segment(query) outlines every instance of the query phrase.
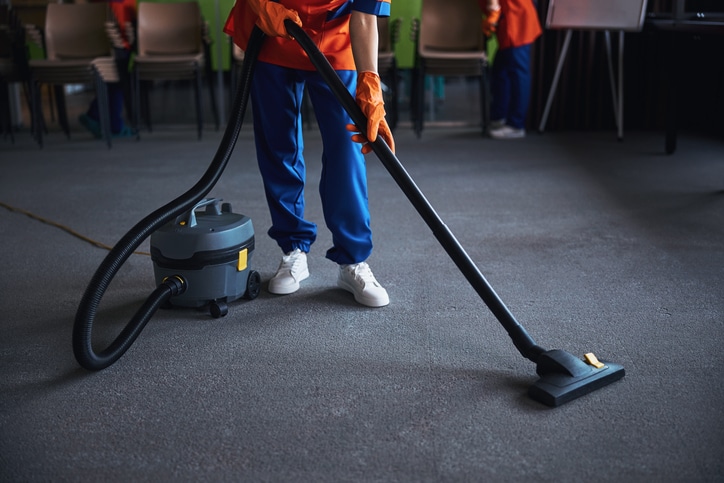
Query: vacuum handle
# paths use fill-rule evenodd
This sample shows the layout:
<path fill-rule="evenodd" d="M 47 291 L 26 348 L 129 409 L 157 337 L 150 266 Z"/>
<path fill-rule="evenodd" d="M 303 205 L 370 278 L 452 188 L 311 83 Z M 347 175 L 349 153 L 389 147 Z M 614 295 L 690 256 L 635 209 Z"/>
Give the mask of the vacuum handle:
<path fill-rule="evenodd" d="M 205 198 L 197 203 L 191 210 L 177 217 L 175 224 L 190 227 L 197 226 L 195 211 L 206 206 L 206 213 L 213 215 L 221 215 L 222 211 L 219 205 L 222 199 L 218 198 Z"/>
<path fill-rule="evenodd" d="M 545 350 L 536 344 L 524 328 L 520 325 L 465 251 L 451 231 L 438 215 L 401 163 L 379 135 L 372 145 L 373 150 L 426 223 L 445 250 L 510 336 L 514 344 L 521 354 L 534 362 Z M 325 80 L 356 126 L 366 136 L 367 118 L 326 58 L 303 29 L 289 19 L 284 21 L 288 32 L 306 52 L 315 68 Z"/>

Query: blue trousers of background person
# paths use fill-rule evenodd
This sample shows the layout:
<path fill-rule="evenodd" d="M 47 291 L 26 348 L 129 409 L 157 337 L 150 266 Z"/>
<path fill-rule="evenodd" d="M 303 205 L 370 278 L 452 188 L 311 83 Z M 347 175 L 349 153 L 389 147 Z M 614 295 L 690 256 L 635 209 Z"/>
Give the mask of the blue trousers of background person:
<path fill-rule="evenodd" d="M 107 87 L 110 115 L 111 132 L 114 134 L 118 134 L 124 127 L 123 115 L 124 99 L 125 99 L 124 90 L 120 83 L 109 83 Z M 94 98 L 91 103 L 87 112 L 87 113 L 94 121 L 98 121 L 100 117 L 97 98 Z"/>
<path fill-rule="evenodd" d="M 507 125 L 517 129 L 524 129 L 530 97 L 531 85 L 530 63 L 531 43 L 523 46 L 503 49 L 497 51 L 493 62 L 491 76 L 491 95 L 492 95 L 490 116 L 493 121 L 504 120 Z"/>
<path fill-rule="evenodd" d="M 360 145 L 351 141 L 351 133 L 345 130 L 351 119 L 318 72 L 291 69 L 259 61 L 256 66 L 252 82 L 252 102 L 257 158 L 271 215 L 272 225 L 268 232 L 285 254 L 298 248 L 307 253 L 317 234 L 317 225 L 305 219 L 305 192 L 306 172 L 301 109 L 305 86 L 315 113 L 323 143 L 322 168 L 319 189 L 325 222 L 332 235 L 333 246 L 326 253 L 327 258 L 339 264 L 351 264 L 365 261 L 372 253 L 372 235 L 370 226 L 365 159 L 360 150 Z M 350 92 L 354 96 L 357 75 L 356 71 L 336 71 Z"/>

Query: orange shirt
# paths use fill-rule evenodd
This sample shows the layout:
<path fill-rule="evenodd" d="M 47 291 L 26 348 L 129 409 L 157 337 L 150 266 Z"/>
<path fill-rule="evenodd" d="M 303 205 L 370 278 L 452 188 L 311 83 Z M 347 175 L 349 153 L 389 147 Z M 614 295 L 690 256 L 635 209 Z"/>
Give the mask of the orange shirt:
<path fill-rule="evenodd" d="M 297 11 L 302 22 L 303 28 L 336 70 L 354 70 L 355 66 L 351 48 L 351 40 L 349 32 L 349 21 L 352 3 L 348 0 L 284 0 L 280 2 L 286 7 Z M 303 70 L 315 70 L 307 55 L 296 41 L 277 37 L 266 38 L 259 54 L 258 60 L 286 67 Z M 236 44 L 242 49 L 246 49 L 248 40 L 257 18 L 245 0 L 237 0 L 224 27 L 224 32 L 231 36 Z M 366 0 L 367 4 L 374 3 L 385 3 L 389 4 L 389 0 Z"/>

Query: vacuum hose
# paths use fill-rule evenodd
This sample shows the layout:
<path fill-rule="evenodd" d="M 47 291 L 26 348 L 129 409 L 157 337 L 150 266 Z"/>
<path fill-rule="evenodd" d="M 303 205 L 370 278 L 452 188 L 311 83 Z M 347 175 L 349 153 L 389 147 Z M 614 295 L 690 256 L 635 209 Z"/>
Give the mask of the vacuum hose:
<path fill-rule="evenodd" d="M 219 179 L 227 165 L 239 135 L 248 102 L 253 70 L 264 36 L 260 29 L 255 28 L 250 38 L 242 68 L 240 83 L 232 107 L 232 118 L 228 123 L 221 142 L 211 163 L 204 175 L 190 190 L 152 213 L 135 225 L 111 250 L 98 268 L 85 291 L 77 311 L 73 331 L 73 349 L 75 357 L 81 366 L 89 370 L 101 370 L 116 362 L 134 342 L 148 321 L 161 305 L 171 297 L 183 293 L 186 287 L 182 277 L 169 277 L 152 293 L 117 338 L 103 352 L 95 353 L 92 343 L 92 332 L 94 319 L 102 297 L 119 269 L 144 240 L 160 227 L 191 209 L 209 193 Z"/>

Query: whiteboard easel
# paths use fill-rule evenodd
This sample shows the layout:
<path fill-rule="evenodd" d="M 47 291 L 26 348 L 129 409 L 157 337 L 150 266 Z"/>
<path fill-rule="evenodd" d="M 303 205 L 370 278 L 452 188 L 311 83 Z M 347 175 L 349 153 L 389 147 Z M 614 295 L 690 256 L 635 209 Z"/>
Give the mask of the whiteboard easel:
<path fill-rule="evenodd" d="M 565 59 L 569 48 L 573 30 L 604 30 L 610 83 L 612 92 L 614 116 L 616 120 L 618 139 L 623 139 L 623 71 L 624 31 L 638 31 L 642 29 L 645 16 L 647 0 L 550 0 L 546 21 L 546 29 L 565 29 L 566 33 L 549 94 L 539 128 L 540 133 L 544 130 Z M 611 47 L 611 37 L 609 33 L 613 30 L 618 31 L 618 90 L 615 85 Z"/>

